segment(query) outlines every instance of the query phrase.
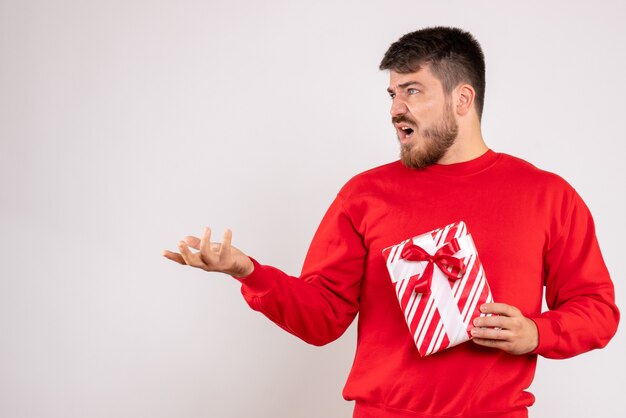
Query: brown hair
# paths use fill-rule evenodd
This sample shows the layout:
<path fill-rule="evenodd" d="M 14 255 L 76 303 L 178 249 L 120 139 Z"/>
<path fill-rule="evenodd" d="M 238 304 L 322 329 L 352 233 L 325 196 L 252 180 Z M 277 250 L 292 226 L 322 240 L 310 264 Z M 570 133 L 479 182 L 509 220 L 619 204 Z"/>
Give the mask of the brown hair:
<path fill-rule="evenodd" d="M 445 94 L 450 94 L 455 87 L 464 82 L 469 84 L 475 89 L 475 106 L 480 120 L 483 108 L 485 89 L 485 67 L 484 56 L 480 45 L 470 33 L 457 28 L 445 27 L 431 27 L 406 34 L 392 44 L 386 52 L 379 66 L 380 70 L 392 70 L 399 73 L 409 73 L 417 71 L 424 65 L 430 65 L 431 72 L 441 81 Z"/>

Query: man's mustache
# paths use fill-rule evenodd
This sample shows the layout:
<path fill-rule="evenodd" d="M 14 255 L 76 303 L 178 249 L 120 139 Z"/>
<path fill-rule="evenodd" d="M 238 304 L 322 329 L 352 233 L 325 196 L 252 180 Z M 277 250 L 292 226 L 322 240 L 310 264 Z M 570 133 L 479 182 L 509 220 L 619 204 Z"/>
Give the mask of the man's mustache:
<path fill-rule="evenodd" d="M 402 122 L 407 123 L 417 126 L 417 122 L 406 116 L 402 115 L 400 116 L 392 117 L 392 122 L 393 124 L 404 123 Z"/>

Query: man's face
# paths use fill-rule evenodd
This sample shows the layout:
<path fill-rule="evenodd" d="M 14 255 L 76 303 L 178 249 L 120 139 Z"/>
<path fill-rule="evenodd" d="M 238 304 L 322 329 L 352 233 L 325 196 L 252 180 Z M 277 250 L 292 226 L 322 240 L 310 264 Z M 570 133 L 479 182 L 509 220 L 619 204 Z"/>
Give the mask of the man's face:
<path fill-rule="evenodd" d="M 455 141 L 458 133 L 458 127 L 452 107 L 451 98 L 445 94 L 441 82 L 434 76 L 427 65 L 416 72 L 403 74 L 390 70 L 390 84 L 388 91 L 393 100 L 391 108 L 392 123 L 396 129 L 401 146 L 400 158 L 404 165 L 411 168 L 422 168 L 438 162 Z"/>

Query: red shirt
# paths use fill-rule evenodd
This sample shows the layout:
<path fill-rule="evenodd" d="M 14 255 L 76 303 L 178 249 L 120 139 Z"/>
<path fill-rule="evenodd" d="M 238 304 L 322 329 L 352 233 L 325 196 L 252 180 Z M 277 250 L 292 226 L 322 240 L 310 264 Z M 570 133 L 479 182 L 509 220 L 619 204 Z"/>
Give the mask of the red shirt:
<path fill-rule="evenodd" d="M 597 242 L 592 218 L 585 204 L 571 186 L 558 176 L 538 169 L 525 161 L 491 150 L 475 160 L 451 165 L 434 165 L 421 170 L 410 169 L 395 161 L 354 176 L 340 191 L 325 215 L 312 241 L 300 277 L 292 277 L 275 268 L 254 262 L 255 272 L 242 280 L 242 292 L 249 305 L 289 332 L 312 344 L 324 345 L 338 338 L 358 314 L 358 336 L 355 360 L 343 392 L 345 399 L 356 400 L 354 417 L 525 417 L 535 397 L 526 391 L 533 379 L 537 355 L 553 358 L 567 358 L 606 345 L 615 332 L 619 319 L 619 312 L 614 302 L 614 289 Z M 532 354 L 517 356 L 469 342 L 426 357 L 419 356 L 402 313 L 382 255 L 383 249 L 407 239 L 460 220 L 464 221 L 471 232 L 495 301 L 513 305 L 537 324 L 540 345 Z M 549 311 L 541 313 L 544 286 Z"/>

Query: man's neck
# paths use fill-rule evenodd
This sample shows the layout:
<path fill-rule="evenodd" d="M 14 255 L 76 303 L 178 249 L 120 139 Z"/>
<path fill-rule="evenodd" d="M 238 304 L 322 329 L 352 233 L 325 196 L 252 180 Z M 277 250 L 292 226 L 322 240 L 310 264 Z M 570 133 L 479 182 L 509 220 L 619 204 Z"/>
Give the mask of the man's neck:
<path fill-rule="evenodd" d="M 489 150 L 483 139 L 480 130 L 468 135 L 464 135 L 460 132 L 455 142 L 438 162 L 438 164 L 447 165 L 469 161 L 479 157 Z"/>

